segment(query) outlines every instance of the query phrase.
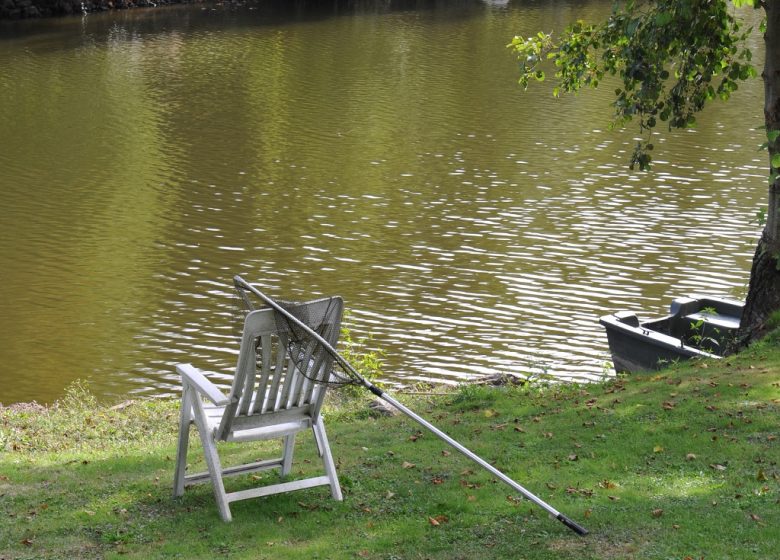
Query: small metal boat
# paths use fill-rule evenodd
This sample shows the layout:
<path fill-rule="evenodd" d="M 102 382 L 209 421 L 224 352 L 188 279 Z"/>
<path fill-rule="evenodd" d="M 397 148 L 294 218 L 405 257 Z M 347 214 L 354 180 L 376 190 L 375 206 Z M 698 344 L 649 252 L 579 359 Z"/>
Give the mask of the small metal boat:
<path fill-rule="evenodd" d="M 675 362 L 692 358 L 721 358 L 728 344 L 736 338 L 744 304 L 734 300 L 710 296 L 678 298 L 671 303 L 669 316 L 654 320 L 640 321 L 634 312 L 621 312 L 601 317 L 600 322 L 606 330 L 614 367 L 617 372 L 631 373 L 656 370 Z"/>

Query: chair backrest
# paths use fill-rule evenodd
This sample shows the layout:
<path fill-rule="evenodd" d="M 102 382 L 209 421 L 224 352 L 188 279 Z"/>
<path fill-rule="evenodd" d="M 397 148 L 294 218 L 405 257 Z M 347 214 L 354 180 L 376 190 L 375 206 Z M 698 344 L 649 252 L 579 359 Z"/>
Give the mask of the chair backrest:
<path fill-rule="evenodd" d="M 313 344 L 305 348 L 305 355 L 300 355 L 300 348 L 294 349 L 295 357 L 290 355 L 290 329 L 284 320 L 277 321 L 273 309 L 262 309 L 250 312 L 246 316 L 237 366 L 229 398 L 230 402 L 226 407 L 217 434 L 218 439 L 227 440 L 233 431 L 265 426 L 299 419 L 308 416 L 314 421 L 318 418 L 327 385 L 311 380 L 328 381 L 333 360 L 327 352 L 312 352 Z M 343 300 L 339 297 L 331 297 L 297 304 L 289 310 L 295 315 L 305 315 L 311 318 L 311 325 L 334 349 L 338 340 L 343 309 Z M 302 375 L 300 369 L 305 369 L 306 376 Z"/>

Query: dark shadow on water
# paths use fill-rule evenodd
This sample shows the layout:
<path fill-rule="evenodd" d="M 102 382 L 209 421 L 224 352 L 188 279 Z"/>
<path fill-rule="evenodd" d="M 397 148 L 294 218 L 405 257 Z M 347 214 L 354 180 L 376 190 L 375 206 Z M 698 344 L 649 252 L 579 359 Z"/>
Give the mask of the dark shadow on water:
<path fill-rule="evenodd" d="M 0 41 L 34 37 L 47 40 L 44 49 L 80 47 L 91 40 L 98 43 L 115 33 L 118 28 L 136 38 L 174 31 L 205 32 L 233 27 L 282 26 L 295 23 L 319 21 L 335 17 L 361 15 L 385 15 L 416 11 L 434 14 L 438 17 L 458 19 L 470 17 L 487 10 L 538 4 L 536 0 L 517 2 L 498 0 L 339 0 L 320 1 L 315 0 L 252 0 L 254 1 L 198 2 L 148 8 L 140 8 L 27 20 L 0 21 Z"/>

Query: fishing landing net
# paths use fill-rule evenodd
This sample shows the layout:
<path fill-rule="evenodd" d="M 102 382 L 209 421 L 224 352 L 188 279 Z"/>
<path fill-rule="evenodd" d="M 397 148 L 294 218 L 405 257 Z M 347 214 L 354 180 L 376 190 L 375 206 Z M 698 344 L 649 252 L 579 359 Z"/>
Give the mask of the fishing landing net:
<path fill-rule="evenodd" d="M 331 330 L 340 324 L 341 307 L 335 297 L 324 298 L 321 305 L 311 305 L 301 302 L 273 299 L 273 303 L 294 318 L 293 320 L 258 297 L 240 284 L 235 285 L 236 298 L 235 307 L 237 311 L 234 323 L 242 325 L 247 314 L 258 309 L 273 309 L 277 331 L 284 334 L 278 339 L 285 344 L 288 357 L 302 376 L 314 383 L 334 387 L 362 384 L 359 380 L 350 375 L 337 360 L 328 360 L 328 354 L 332 354 L 324 344 L 304 328 L 301 323 L 325 340 L 336 340 Z M 261 341 L 258 337 L 256 343 L 258 351 L 256 355 L 261 356 Z M 322 371 L 321 364 L 329 364 L 327 371 Z"/>

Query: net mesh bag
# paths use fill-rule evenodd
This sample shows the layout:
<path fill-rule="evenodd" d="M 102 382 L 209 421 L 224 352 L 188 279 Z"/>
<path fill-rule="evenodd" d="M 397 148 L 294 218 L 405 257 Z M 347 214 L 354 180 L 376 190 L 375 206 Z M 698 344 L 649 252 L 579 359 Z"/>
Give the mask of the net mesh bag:
<path fill-rule="evenodd" d="M 274 299 L 273 302 L 286 313 L 283 313 L 253 296 L 252 292 L 236 285 L 237 303 L 241 309 L 241 314 L 245 317 L 246 313 L 259 309 L 273 309 L 276 326 L 278 331 L 285 334 L 287 354 L 303 377 L 315 383 L 332 386 L 360 384 L 358 380 L 352 378 L 336 360 L 326 360 L 328 353 L 333 357 L 337 357 L 312 332 L 326 340 L 335 340 L 331 331 L 339 322 L 340 307 L 335 297 L 327 298 L 327 304 L 312 306 L 302 302 Z M 319 366 L 324 362 L 330 364 L 326 372 Z"/>

